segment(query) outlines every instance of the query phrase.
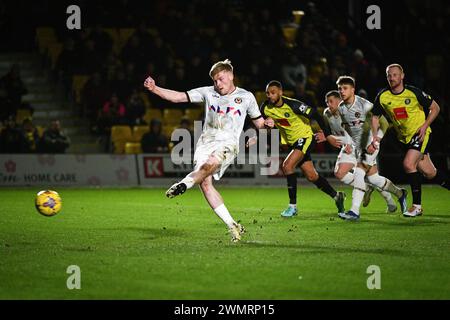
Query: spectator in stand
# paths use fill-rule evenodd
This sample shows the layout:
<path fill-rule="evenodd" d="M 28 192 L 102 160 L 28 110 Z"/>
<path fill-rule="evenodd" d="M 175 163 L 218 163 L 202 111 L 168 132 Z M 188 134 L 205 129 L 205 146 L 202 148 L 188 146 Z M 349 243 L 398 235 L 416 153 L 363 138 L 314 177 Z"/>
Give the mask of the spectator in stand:
<path fill-rule="evenodd" d="M 290 89 L 294 89 L 297 83 L 301 83 L 306 86 L 307 70 L 304 64 L 300 62 L 295 54 L 290 54 L 287 63 L 283 64 L 282 69 L 282 75 L 283 83 L 285 83 L 286 88 Z"/>
<path fill-rule="evenodd" d="M 111 127 L 114 125 L 124 125 L 128 123 L 126 116 L 126 108 L 124 104 L 120 102 L 120 100 L 117 94 L 113 93 L 110 99 L 104 103 L 102 110 L 100 112 L 97 123 L 101 133 L 110 134 Z"/>
<path fill-rule="evenodd" d="M 139 93 L 137 89 L 134 89 L 133 92 L 130 97 L 127 104 L 127 116 L 130 126 L 139 125 L 147 125 L 146 120 L 145 122 L 144 117 L 146 110 L 146 108 L 144 102 Z"/>
<path fill-rule="evenodd" d="M 22 127 L 23 143 L 22 141 L 22 152 L 27 153 L 37 153 L 40 142 L 40 139 L 39 134 L 37 129 L 30 118 L 27 118 L 23 120 Z"/>
<path fill-rule="evenodd" d="M 0 139 L 0 153 L 7 153 L 11 154 L 16 153 L 21 153 L 23 144 L 23 136 L 20 129 L 17 126 L 13 116 L 10 116 L 6 122 L 6 126 L 1 130 Z"/>
<path fill-rule="evenodd" d="M 26 94 L 28 91 L 24 83 L 21 78 L 20 73 L 20 68 L 18 64 L 13 64 L 7 74 L 0 78 L 0 101 L 2 104 L 0 113 L 2 114 L 2 118 L 0 120 L 8 118 L 9 115 L 14 115 L 17 110 L 21 105 L 22 101 L 22 96 Z"/>
<path fill-rule="evenodd" d="M 141 143 L 142 149 L 144 153 L 157 153 L 168 152 L 168 141 L 167 137 L 162 134 L 162 125 L 161 121 L 156 119 L 152 119 L 150 126 L 150 131 L 146 133 L 142 136 Z"/>
<path fill-rule="evenodd" d="M 357 79 L 358 79 L 359 83 L 364 86 L 367 84 L 368 68 L 368 63 L 366 59 L 364 58 L 364 54 L 362 50 L 358 49 L 356 49 L 353 54 L 353 59 L 350 66 L 351 70 L 351 74 Z"/>
<path fill-rule="evenodd" d="M 40 148 L 40 153 L 65 153 L 67 148 L 70 146 L 70 138 L 65 135 L 61 129 L 60 120 L 52 120 L 49 128 L 44 131 L 41 141 Z"/>
<path fill-rule="evenodd" d="M 106 85 L 102 78 L 101 72 L 95 72 L 90 78 L 87 82 L 82 91 L 83 115 L 88 118 L 91 128 L 97 120 L 98 115 L 103 104 L 111 95 L 111 93 L 108 85 Z"/>
<path fill-rule="evenodd" d="M 175 129 L 184 129 L 188 131 L 189 133 L 190 138 L 191 152 L 195 151 L 194 150 L 194 132 L 191 128 L 191 121 L 187 118 L 182 118 L 180 122 L 180 124 L 178 128 Z M 174 142 L 174 146 L 182 142 L 183 140 L 184 139 L 180 139 L 180 141 L 176 142 Z"/>

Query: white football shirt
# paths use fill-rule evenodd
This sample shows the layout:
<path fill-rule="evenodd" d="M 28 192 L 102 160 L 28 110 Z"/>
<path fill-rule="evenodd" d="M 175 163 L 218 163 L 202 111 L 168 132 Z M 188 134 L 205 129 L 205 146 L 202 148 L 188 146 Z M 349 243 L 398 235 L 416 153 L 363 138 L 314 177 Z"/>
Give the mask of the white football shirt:
<path fill-rule="evenodd" d="M 239 144 L 239 140 L 245 121 L 247 115 L 254 120 L 262 116 L 254 95 L 250 92 L 244 89 L 238 87 L 230 94 L 222 96 L 212 86 L 196 88 L 186 92 L 191 103 L 195 103 L 204 102 L 205 108 L 205 119 L 202 136 L 210 141 L 228 141 L 237 145 Z"/>
<path fill-rule="evenodd" d="M 353 105 L 347 105 L 342 101 L 339 106 L 339 111 L 341 115 L 343 121 L 344 127 L 348 127 L 349 133 L 352 139 L 355 146 L 360 147 L 365 147 L 367 144 L 368 135 L 366 134 L 369 126 L 363 126 L 367 120 L 368 122 L 367 115 L 373 107 L 373 104 L 367 100 L 355 94 L 355 99 Z M 366 141 L 361 141 L 364 139 Z"/>

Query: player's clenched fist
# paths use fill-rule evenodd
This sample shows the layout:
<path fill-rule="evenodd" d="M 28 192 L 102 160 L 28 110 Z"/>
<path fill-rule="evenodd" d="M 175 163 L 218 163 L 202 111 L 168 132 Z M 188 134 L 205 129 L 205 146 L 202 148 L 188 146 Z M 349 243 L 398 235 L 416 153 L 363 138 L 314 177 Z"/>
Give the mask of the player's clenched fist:
<path fill-rule="evenodd" d="M 149 91 L 153 91 L 156 85 L 154 80 L 153 78 L 149 76 L 144 82 L 144 85 Z"/>

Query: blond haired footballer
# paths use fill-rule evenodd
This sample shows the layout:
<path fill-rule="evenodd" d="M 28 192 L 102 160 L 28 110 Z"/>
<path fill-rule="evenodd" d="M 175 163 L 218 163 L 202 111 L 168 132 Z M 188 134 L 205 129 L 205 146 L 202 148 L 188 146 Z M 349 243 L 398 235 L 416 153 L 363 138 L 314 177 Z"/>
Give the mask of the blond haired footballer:
<path fill-rule="evenodd" d="M 409 85 L 404 85 L 404 72 L 402 66 L 398 64 L 392 64 L 386 67 L 386 74 L 389 87 L 384 89 L 379 92 L 374 103 L 372 122 L 372 132 L 376 132 L 379 127 L 379 118 L 383 113 L 390 120 L 397 133 L 397 137 L 405 153 L 403 164 L 404 169 L 408 177 L 413 200 L 412 205 L 407 211 L 402 214 L 406 217 L 414 217 L 422 215 L 421 196 L 421 184 L 422 176 L 449 190 L 450 183 L 444 172 L 436 169 L 427 150 L 431 136 L 431 130 L 430 125 L 436 118 L 440 111 L 440 107 L 429 95 L 417 88 Z M 379 139 L 375 134 L 372 143 L 374 148 L 378 148 Z"/>
<path fill-rule="evenodd" d="M 148 90 L 166 100 L 176 103 L 184 103 L 189 102 L 196 103 L 203 102 L 205 107 L 205 119 L 203 131 L 198 141 L 194 155 L 194 170 L 183 179 L 170 187 L 165 194 L 170 198 L 180 195 L 195 185 L 199 186 L 207 202 L 220 219 L 228 226 L 233 242 L 239 241 L 245 230 L 243 226 L 237 223 L 230 214 L 221 196 L 213 185 L 213 178 L 219 180 L 227 168 L 234 160 L 238 153 L 239 139 L 247 114 L 252 120 L 254 125 L 258 128 L 264 128 L 264 122 L 253 94 L 246 90 L 235 86 L 233 67 L 228 59 L 213 64 L 209 74 L 215 85 L 197 88 L 184 92 L 179 92 L 157 86 L 153 78 L 148 77 L 144 84 Z"/>

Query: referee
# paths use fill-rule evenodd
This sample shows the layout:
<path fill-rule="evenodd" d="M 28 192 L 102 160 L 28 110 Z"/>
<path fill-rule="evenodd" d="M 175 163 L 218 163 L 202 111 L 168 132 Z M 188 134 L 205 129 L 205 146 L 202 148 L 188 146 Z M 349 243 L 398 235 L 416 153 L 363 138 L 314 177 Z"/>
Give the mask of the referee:
<path fill-rule="evenodd" d="M 435 120 L 439 113 L 440 107 L 429 95 L 417 88 L 403 84 L 404 74 L 402 66 L 398 64 L 392 64 L 386 67 L 387 80 L 390 86 L 380 91 L 376 97 L 372 111 L 373 115 L 372 120 L 372 131 L 376 133 L 379 127 L 379 116 L 383 114 L 391 121 L 397 133 L 397 137 L 401 144 L 405 153 L 403 164 L 404 169 L 408 176 L 412 194 L 413 202 L 411 208 L 403 215 L 409 217 L 413 217 L 422 215 L 421 199 L 421 183 L 422 175 L 426 178 L 436 183 L 449 190 L 450 185 L 449 181 L 444 172 L 437 170 L 434 165 L 427 150 L 431 137 L 431 130 L 430 125 Z M 379 138 L 374 134 L 373 146 L 378 147 Z"/>

